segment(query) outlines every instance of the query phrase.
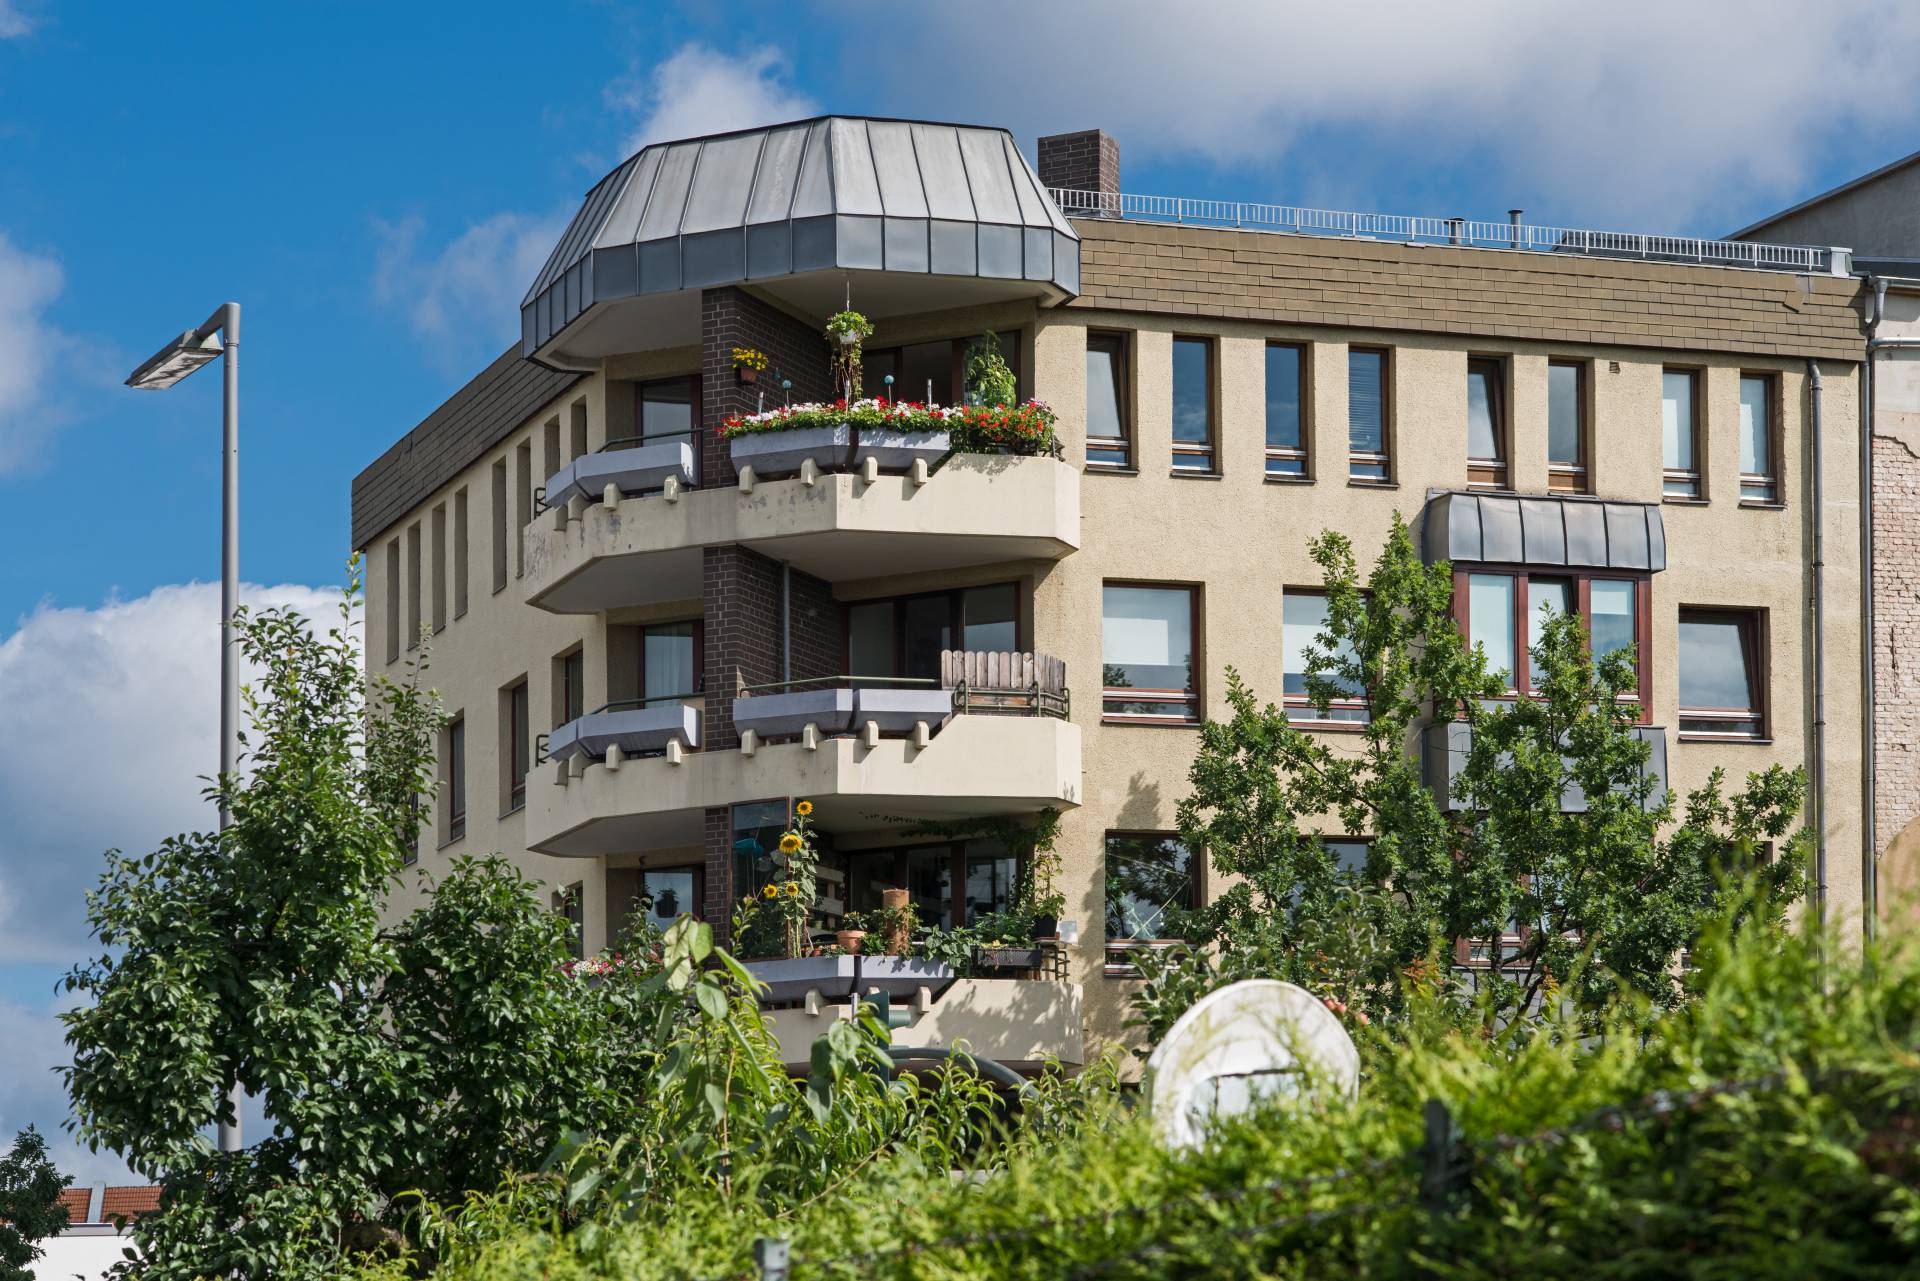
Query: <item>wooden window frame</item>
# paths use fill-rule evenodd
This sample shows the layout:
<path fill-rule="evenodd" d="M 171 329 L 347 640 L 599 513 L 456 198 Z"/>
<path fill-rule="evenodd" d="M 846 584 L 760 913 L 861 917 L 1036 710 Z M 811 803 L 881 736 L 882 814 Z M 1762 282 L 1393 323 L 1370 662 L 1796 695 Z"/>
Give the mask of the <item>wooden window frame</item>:
<path fill-rule="evenodd" d="M 683 618 L 636 625 L 636 632 L 639 697 L 645 707 L 657 699 L 666 699 L 677 695 L 684 698 L 703 697 L 705 688 L 704 655 L 704 620 Z M 691 661 L 692 691 L 662 691 L 657 694 L 650 691 L 647 685 L 646 645 L 648 633 L 670 627 L 677 627 L 691 623 L 692 650 Z"/>
<path fill-rule="evenodd" d="M 704 483 L 703 462 L 705 431 L 703 423 L 703 377 L 699 371 L 635 380 L 632 385 L 633 405 L 633 438 L 636 444 L 650 443 L 645 420 L 646 388 L 685 383 L 689 390 L 689 428 L 682 432 L 662 432 L 655 439 L 663 441 L 676 439 L 684 435 L 690 446 L 693 459 L 693 487 L 698 488 Z"/>
<path fill-rule="evenodd" d="M 1024 652 L 1031 647 L 1026 617 L 1028 611 L 1024 580 L 1014 579 L 987 582 L 931 591 L 845 601 L 848 612 L 857 607 L 888 604 L 894 608 L 892 636 L 893 671 L 901 674 L 905 665 L 904 608 L 910 602 L 942 597 L 949 598 L 949 629 L 955 640 L 964 645 L 964 600 L 966 592 L 1003 587 L 1013 588 L 1015 601 L 1015 652 Z M 851 618 L 842 634 L 842 670 L 852 675 L 851 638 Z"/>
<path fill-rule="evenodd" d="M 1695 619 L 1737 623 L 1741 630 L 1748 680 L 1757 706 L 1748 709 L 1679 707 L 1676 712 L 1679 740 L 1764 744 L 1772 742 L 1770 683 L 1771 670 L 1769 612 L 1762 607 L 1714 606 L 1681 606 L 1678 612 L 1679 624 Z M 1724 729 L 1684 728 L 1689 720 L 1752 725 L 1751 733 Z"/>
<path fill-rule="evenodd" d="M 1633 629 L 1638 681 L 1636 699 L 1639 725 L 1651 725 L 1652 663 L 1651 659 L 1652 573 L 1648 571 L 1614 570 L 1588 570 L 1572 567 L 1456 562 L 1454 567 L 1453 616 L 1463 638 L 1471 645 L 1471 629 L 1469 579 L 1474 575 L 1501 576 L 1515 578 L 1512 616 L 1514 665 L 1508 689 L 1498 697 L 1509 700 L 1533 695 L 1527 638 L 1530 614 L 1529 584 L 1532 577 L 1564 579 L 1573 583 L 1578 613 L 1591 638 L 1591 586 L 1594 581 L 1629 581 L 1635 584 Z"/>
<path fill-rule="evenodd" d="M 502 738 L 506 753 L 504 780 L 507 784 L 503 816 L 525 808 L 527 778 L 532 769 L 530 682 L 523 676 L 501 690 L 505 723 Z M 525 713 L 520 713 L 520 705 L 526 705 Z"/>
<path fill-rule="evenodd" d="M 1193 727 L 1202 723 L 1205 700 L 1202 680 L 1204 644 L 1202 628 L 1202 595 L 1200 585 L 1129 579 L 1104 579 L 1101 583 L 1102 666 L 1104 678 L 1104 591 L 1110 586 L 1186 592 L 1189 600 L 1191 649 L 1189 660 L 1192 692 L 1126 687 L 1106 687 L 1103 678 L 1101 722 L 1108 725 L 1139 725 Z M 1181 703 L 1188 705 L 1189 715 L 1183 717 L 1109 712 L 1107 704 L 1112 701 L 1126 702 Z"/>
<path fill-rule="evenodd" d="M 1663 456 L 1662 501 L 1678 503 L 1705 503 L 1708 497 L 1705 480 L 1705 468 L 1701 465 L 1704 453 L 1703 410 L 1704 370 L 1698 367 L 1682 366 L 1662 366 L 1661 400 L 1665 400 L 1665 379 L 1668 374 L 1685 374 L 1689 380 L 1690 394 L 1689 420 L 1691 437 L 1691 453 L 1694 463 L 1693 469 L 1665 468 Z M 1691 487 L 1688 491 L 1674 493 L 1670 487 L 1677 484 Z M 1662 415 L 1662 449 L 1664 455 L 1664 415 Z"/>
<path fill-rule="evenodd" d="M 1118 366 L 1115 376 L 1115 390 L 1121 435 L 1113 437 L 1086 435 L 1085 450 L 1090 455 L 1095 448 L 1124 455 L 1119 463 L 1093 461 L 1090 457 L 1085 461 L 1084 470 L 1131 474 L 1135 469 L 1136 460 L 1133 396 L 1134 335 L 1131 331 L 1113 330 L 1088 330 L 1087 337 L 1090 346 L 1094 339 L 1112 340 L 1117 348 L 1115 356 Z"/>
<path fill-rule="evenodd" d="M 1262 424 L 1269 429 L 1265 441 L 1265 478 L 1273 481 L 1285 483 L 1311 483 L 1313 479 L 1312 452 L 1312 416 L 1311 345 L 1292 341 L 1269 340 L 1265 343 L 1262 355 L 1264 377 L 1269 354 L 1276 348 L 1294 351 L 1299 367 L 1298 384 L 1299 388 L 1298 423 L 1300 444 L 1296 447 L 1276 446 L 1270 442 L 1270 424 Z M 1285 470 L 1288 464 L 1297 464 L 1298 471 Z M 1263 399 L 1263 406 L 1271 401 Z"/>
<path fill-rule="evenodd" d="M 1364 731 L 1370 723 L 1370 699 L 1349 697 L 1330 700 L 1329 709 L 1359 710 L 1362 714 L 1358 719 L 1323 719 L 1305 694 L 1293 694 L 1285 690 L 1285 599 L 1290 596 L 1327 597 L 1325 588 L 1305 587 L 1282 587 L 1282 708 L 1290 724 L 1312 730 Z M 1342 837 L 1338 839 L 1361 839 Z"/>
<path fill-rule="evenodd" d="M 1220 400 L 1219 393 L 1219 344 L 1212 335 L 1173 334 L 1170 352 L 1170 389 L 1173 381 L 1175 363 L 1171 355 L 1183 343 L 1199 344 L 1203 350 L 1206 375 L 1206 436 L 1203 442 L 1172 440 L 1171 445 L 1171 473 L 1176 476 L 1217 476 L 1221 474 L 1218 449 Z M 1198 460 L 1198 465 L 1182 466 L 1182 458 Z"/>
<path fill-rule="evenodd" d="M 1777 373 L 1770 371 L 1740 370 L 1735 388 L 1749 379 L 1761 381 L 1766 389 L 1767 422 L 1765 426 L 1770 472 L 1765 474 L 1741 472 L 1739 476 L 1739 505 L 1766 509 L 1784 506 L 1784 492 L 1782 474 L 1783 417 L 1782 380 Z M 1763 490 L 1761 494 L 1749 494 L 1749 488 Z M 1738 430 L 1738 419 L 1736 410 L 1736 434 Z"/>
<path fill-rule="evenodd" d="M 1574 371 L 1576 382 L 1575 408 L 1576 418 L 1576 462 L 1555 462 L 1551 457 L 1551 423 L 1548 424 L 1549 455 L 1548 460 L 1548 487 L 1550 492 L 1581 494 L 1591 492 L 1590 463 L 1592 456 L 1591 426 L 1592 412 L 1590 401 L 1593 385 L 1592 362 L 1573 358 L 1549 359 L 1549 381 L 1553 368 L 1568 368 Z"/>
<path fill-rule="evenodd" d="M 1467 374 L 1469 386 L 1476 370 L 1489 376 L 1491 426 L 1497 456 L 1493 458 L 1475 458 L 1470 451 L 1467 460 L 1468 488 L 1478 490 L 1510 490 L 1511 429 L 1510 394 L 1509 390 L 1510 362 L 1502 356 L 1472 355 L 1467 358 Z"/>
<path fill-rule="evenodd" d="M 1381 355 L 1381 450 L 1371 452 L 1356 451 L 1351 446 L 1352 406 L 1348 406 L 1348 480 L 1351 485 L 1389 487 L 1396 483 L 1393 461 L 1396 405 L 1393 391 L 1394 379 L 1394 349 L 1386 346 L 1353 344 L 1348 347 L 1347 387 L 1351 388 L 1351 364 L 1354 353 L 1371 353 Z M 1383 473 L 1377 477 L 1356 474 L 1355 467 L 1380 467 Z"/>
<path fill-rule="evenodd" d="M 465 739 L 466 721 L 464 714 L 457 714 L 450 718 L 443 732 L 443 777 L 446 812 L 441 844 L 449 845 L 465 838 L 466 830 L 468 795 L 466 774 L 467 756 Z"/>
<path fill-rule="evenodd" d="M 1108 863 L 1112 843 L 1114 839 L 1172 840 L 1179 843 L 1179 832 L 1132 829 L 1112 829 L 1103 832 L 1100 869 L 1101 904 L 1099 917 L 1103 955 L 1103 975 L 1110 978 L 1132 978 L 1138 975 L 1137 965 L 1127 957 L 1137 952 L 1184 946 L 1185 939 L 1159 938 L 1148 940 L 1109 940 L 1106 936 L 1106 904 L 1105 897 Z M 1200 851 L 1188 848 L 1188 878 L 1189 900 L 1185 910 L 1195 911 L 1206 902 L 1203 877 L 1207 860 Z"/>

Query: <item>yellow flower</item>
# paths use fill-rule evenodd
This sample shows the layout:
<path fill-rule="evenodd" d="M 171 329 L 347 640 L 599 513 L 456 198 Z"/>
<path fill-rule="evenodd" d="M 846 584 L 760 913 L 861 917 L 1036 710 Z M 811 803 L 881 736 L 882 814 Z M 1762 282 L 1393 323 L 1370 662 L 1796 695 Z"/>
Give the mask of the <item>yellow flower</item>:
<path fill-rule="evenodd" d="M 802 839 L 795 833 L 789 832 L 780 837 L 779 848 L 783 853 L 791 855 L 799 851 L 802 847 Z"/>
<path fill-rule="evenodd" d="M 800 800 L 796 806 L 796 811 L 799 816 L 806 817 L 810 815 L 813 810 L 813 806 L 811 802 L 806 800 Z"/>
<path fill-rule="evenodd" d="M 770 900 L 778 897 L 778 888 L 770 883 L 763 890 L 764 897 Z"/>
<path fill-rule="evenodd" d="M 785 891 L 789 897 L 798 897 L 800 894 L 800 888 L 796 882 L 786 882 Z"/>

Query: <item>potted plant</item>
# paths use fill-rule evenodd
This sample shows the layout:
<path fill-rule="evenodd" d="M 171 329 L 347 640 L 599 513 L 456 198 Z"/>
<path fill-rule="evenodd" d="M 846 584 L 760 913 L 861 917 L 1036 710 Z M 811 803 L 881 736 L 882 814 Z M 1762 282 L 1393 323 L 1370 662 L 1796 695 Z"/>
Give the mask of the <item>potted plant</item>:
<path fill-rule="evenodd" d="M 1065 897 L 1056 886 L 1061 869 L 1060 857 L 1055 847 L 1058 832 L 1057 815 L 1050 813 L 1035 832 L 1026 860 L 1025 877 L 1018 896 L 1018 909 L 1031 920 L 1031 936 L 1035 941 L 1057 937 L 1059 916 L 1065 907 Z"/>
<path fill-rule="evenodd" d="M 825 327 L 826 334 L 832 347 L 831 364 L 835 384 L 849 401 L 860 400 L 862 393 L 862 346 L 865 339 L 873 334 L 873 325 L 864 315 L 849 309 L 837 313 L 830 317 Z"/>
<path fill-rule="evenodd" d="M 865 916 L 860 913 L 849 912 L 842 918 L 842 927 L 836 933 L 836 942 L 845 955 L 857 955 L 861 952 L 862 942 L 868 932 Z"/>
<path fill-rule="evenodd" d="M 751 384 L 757 381 L 758 374 L 768 367 L 769 361 L 765 354 L 753 347 L 733 347 L 732 352 L 732 362 L 739 381 L 745 384 Z"/>
<path fill-rule="evenodd" d="M 882 907 L 868 915 L 867 922 L 871 931 L 880 934 L 886 956 L 905 957 L 910 953 L 912 935 L 916 924 L 916 913 L 910 901 L 909 891 L 903 888 L 882 890 Z"/>

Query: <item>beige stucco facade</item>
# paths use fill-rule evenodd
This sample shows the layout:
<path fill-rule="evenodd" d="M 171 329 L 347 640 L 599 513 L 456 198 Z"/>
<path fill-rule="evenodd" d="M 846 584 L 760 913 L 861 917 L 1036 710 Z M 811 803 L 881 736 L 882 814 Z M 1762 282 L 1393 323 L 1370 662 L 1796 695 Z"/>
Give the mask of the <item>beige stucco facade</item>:
<path fill-rule="evenodd" d="M 1018 328 L 1023 383 L 1057 411 L 1065 461 L 942 469 L 921 489 L 900 477 L 773 481 L 743 495 L 723 476 L 669 510 L 658 494 L 525 524 L 521 497 L 579 447 L 598 448 L 631 412 L 631 378 L 698 371 L 697 347 L 616 357 L 527 420 L 368 545 L 368 662 L 375 675 L 400 674 L 384 646 L 394 624 L 449 600 L 424 679 L 466 723 L 468 800 L 465 838 L 444 843 L 444 815 L 431 816 L 419 864 L 431 874 L 456 855 L 502 851 L 540 882 L 583 887 L 586 949 L 609 942 L 608 870 L 698 861 L 702 807 L 819 790 L 824 818 L 859 813 L 865 797 L 901 812 L 992 813 L 1061 806 L 1067 916 L 1081 925 L 1070 963 L 1088 1050 L 1122 1039 L 1127 981 L 1103 977 L 1103 851 L 1106 832 L 1170 832 L 1198 738 L 1195 728 L 1102 723 L 1102 585 L 1118 579 L 1198 588 L 1198 678 L 1205 712 L 1225 711 L 1223 669 L 1232 664 L 1263 699 L 1280 700 L 1282 602 L 1287 591 L 1319 582 L 1306 545 L 1325 528 L 1346 533 L 1365 561 L 1379 551 L 1395 512 L 1417 522 L 1430 492 L 1467 487 L 1467 358 L 1502 357 L 1508 382 L 1510 488 L 1527 496 L 1547 493 L 1547 362 L 1574 359 L 1588 368 L 1591 490 L 1597 497 L 1661 505 L 1669 561 L 1651 583 L 1651 724 L 1667 728 L 1671 785 L 1683 794 L 1722 767 L 1731 781 L 1774 763 L 1815 766 L 1814 531 L 1822 532 L 1826 903 L 1835 920 L 1854 918 L 1861 902 L 1860 366 L 1842 339 L 1857 302 L 1852 283 L 1722 269 L 1548 261 L 1556 256 L 1373 245 L 1323 247 L 1304 237 L 1265 237 L 1279 257 L 1256 265 L 1275 295 L 1230 294 L 1216 271 L 1187 267 L 1194 301 L 1159 296 L 1190 246 L 1242 259 L 1250 233 L 1180 231 L 1171 237 L 1085 224 L 1088 286 L 1070 307 L 1007 306 L 887 322 L 873 344 Z M 583 646 L 587 706 L 608 695 L 608 627 L 701 617 L 700 580 L 673 557 L 725 540 L 753 540 L 774 557 L 784 538 L 811 549 L 841 603 L 964 584 L 1018 582 L 1026 647 L 1064 659 L 1073 694 L 1071 722 L 958 718 L 922 749 L 907 740 L 725 749 L 726 758 L 535 767 L 524 809 L 509 807 L 501 745 L 504 690 L 525 677 L 535 732 L 553 728 L 558 657 Z M 1767 742 L 1690 741 L 1678 732 L 1678 611 L 1692 605 L 1765 611 Z M 1089 329 L 1129 335 L 1133 470 L 1084 472 Z M 1177 334 L 1216 341 L 1217 475 L 1172 474 L 1172 343 Z M 1389 350 L 1391 485 L 1350 484 L 1347 475 L 1347 350 L 1354 343 Z M 1269 480 L 1265 469 L 1263 351 L 1277 340 L 1307 351 L 1309 480 Z M 1662 503 L 1661 370 L 1672 365 L 1702 370 L 1702 501 Z M 1739 502 L 1738 381 L 1744 371 L 1777 379 L 1782 501 L 1762 507 Z M 1547 295 L 1525 304 L 1482 298 L 1532 269 L 1577 273 L 1578 316 Z M 465 502 L 467 550 L 435 549 L 436 511 Z M 1821 432 L 1811 433 L 1807 355 L 1822 358 Z M 594 588 L 554 613 L 555 588 L 600 572 Z M 1398 301 L 1367 286 L 1365 262 L 1402 280 Z M 466 565 L 467 610 L 456 617 L 445 578 Z M 426 552 L 415 575 L 409 531 L 417 522 Z M 1438 261 L 1448 274 L 1440 284 L 1412 277 Z M 1508 306 L 1517 323 L 1475 321 Z M 505 466 L 505 515 L 494 479 Z"/>

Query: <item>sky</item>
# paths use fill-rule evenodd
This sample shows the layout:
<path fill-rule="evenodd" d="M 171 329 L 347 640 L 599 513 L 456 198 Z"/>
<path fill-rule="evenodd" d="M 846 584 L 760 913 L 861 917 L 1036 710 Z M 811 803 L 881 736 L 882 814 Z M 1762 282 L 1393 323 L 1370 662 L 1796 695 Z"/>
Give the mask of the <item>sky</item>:
<path fill-rule="evenodd" d="M 242 302 L 242 568 L 248 601 L 329 611 L 347 570 L 350 480 L 518 335 L 518 300 L 587 188 L 640 144 L 836 111 L 1005 125 L 1030 155 L 1037 134 L 1100 127 L 1119 139 L 1124 191 L 1501 220 L 1622 230 L 1719 235 L 1920 148 L 1920 5 L 1872 0 L 1616 3 L 1561 23 L 1538 3 L 1377 0 L 1363 10 L 1277 0 L 1166 5 L 1134 0 L 971 0 L 966 5 L 654 3 L 260 4 L 208 0 L 193 7 L 0 0 L 0 529 L 14 553 L 0 560 L 0 1144 L 31 1121 L 81 1180 L 126 1178 L 112 1157 L 79 1152 L 66 1135 L 56 980 L 88 951 L 84 896 L 110 847 L 145 853 L 169 833 L 211 824 L 199 777 L 216 757 L 219 379 L 212 368 L 157 396 L 120 385 L 142 358 L 230 298 Z"/>

